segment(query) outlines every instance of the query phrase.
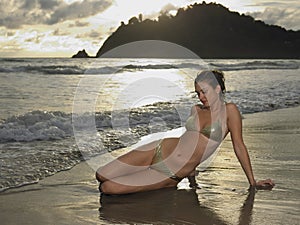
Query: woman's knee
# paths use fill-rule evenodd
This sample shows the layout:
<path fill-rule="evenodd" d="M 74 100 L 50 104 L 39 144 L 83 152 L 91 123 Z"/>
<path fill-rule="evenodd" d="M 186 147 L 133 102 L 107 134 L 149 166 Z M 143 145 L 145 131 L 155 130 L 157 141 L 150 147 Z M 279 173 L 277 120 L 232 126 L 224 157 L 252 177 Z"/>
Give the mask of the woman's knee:
<path fill-rule="evenodd" d="M 107 183 L 109 182 L 107 181 L 102 183 L 101 182 L 99 190 L 103 193 L 106 194 L 108 194 L 109 189 Z"/>
<path fill-rule="evenodd" d="M 106 181 L 102 183 L 101 182 L 101 186 L 100 191 L 105 194 L 121 194 L 121 191 L 115 183 L 111 181 Z"/>
<path fill-rule="evenodd" d="M 96 179 L 100 182 L 103 182 L 107 180 L 104 176 L 100 175 L 102 174 L 100 169 L 98 169 L 95 174 Z"/>
<path fill-rule="evenodd" d="M 101 180 L 102 176 L 97 172 L 99 171 L 96 171 L 95 176 L 98 181 L 101 182 L 102 178 Z"/>

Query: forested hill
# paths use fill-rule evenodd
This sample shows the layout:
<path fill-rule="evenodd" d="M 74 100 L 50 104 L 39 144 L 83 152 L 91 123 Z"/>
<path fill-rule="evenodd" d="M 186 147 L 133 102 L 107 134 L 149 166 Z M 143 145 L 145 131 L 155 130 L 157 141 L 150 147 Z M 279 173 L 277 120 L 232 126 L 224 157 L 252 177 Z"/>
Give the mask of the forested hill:
<path fill-rule="evenodd" d="M 178 9 L 177 14 L 174 16 L 164 14 L 159 16 L 157 20 L 143 19 L 141 14 L 138 18 L 134 17 L 129 20 L 127 25 L 123 21 L 115 32 L 109 36 L 97 53 L 96 57 L 99 57 L 108 51 L 120 45 L 135 41 L 146 40 L 161 40 L 175 43 L 189 49 L 202 58 L 295 58 L 300 59 L 300 31 L 287 30 L 281 27 L 272 25 L 268 25 L 261 21 L 254 20 L 252 17 L 234 12 L 229 11 L 229 9 L 219 4 L 213 3 L 206 4 L 204 1 L 202 4 L 194 4 L 187 7 Z"/>

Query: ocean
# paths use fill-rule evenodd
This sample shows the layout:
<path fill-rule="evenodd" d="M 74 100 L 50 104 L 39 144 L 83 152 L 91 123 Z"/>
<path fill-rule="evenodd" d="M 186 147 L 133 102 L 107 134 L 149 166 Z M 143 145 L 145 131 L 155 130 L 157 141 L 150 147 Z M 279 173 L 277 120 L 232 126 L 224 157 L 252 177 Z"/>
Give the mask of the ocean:
<path fill-rule="evenodd" d="M 226 101 L 236 103 L 243 115 L 299 106 L 300 80 L 300 60 L 222 59 L 211 59 L 207 60 L 193 59 L 113 59 L 103 58 L 91 59 L 47 58 L 1 58 L 0 63 L 0 160 L 1 164 L 0 191 L 37 182 L 45 177 L 71 168 L 83 160 L 136 143 L 142 137 L 146 135 L 178 128 L 183 126 L 192 105 L 198 103 L 194 93 L 193 80 L 200 69 L 219 69 L 225 73 L 227 91 L 226 96 Z M 83 134 L 84 129 L 89 131 Z"/>

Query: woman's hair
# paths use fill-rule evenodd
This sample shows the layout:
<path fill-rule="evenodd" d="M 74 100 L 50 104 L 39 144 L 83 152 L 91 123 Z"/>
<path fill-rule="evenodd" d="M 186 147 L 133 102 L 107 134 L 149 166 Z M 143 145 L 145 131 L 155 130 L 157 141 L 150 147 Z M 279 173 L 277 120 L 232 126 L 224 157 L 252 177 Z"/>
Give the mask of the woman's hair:
<path fill-rule="evenodd" d="M 223 99 L 226 91 L 225 84 L 225 79 L 224 74 L 222 71 L 216 70 L 207 70 L 199 73 L 195 79 L 195 84 L 201 82 L 206 82 L 212 86 L 214 88 L 216 88 L 217 85 L 220 85 L 221 90 L 220 95 Z"/>

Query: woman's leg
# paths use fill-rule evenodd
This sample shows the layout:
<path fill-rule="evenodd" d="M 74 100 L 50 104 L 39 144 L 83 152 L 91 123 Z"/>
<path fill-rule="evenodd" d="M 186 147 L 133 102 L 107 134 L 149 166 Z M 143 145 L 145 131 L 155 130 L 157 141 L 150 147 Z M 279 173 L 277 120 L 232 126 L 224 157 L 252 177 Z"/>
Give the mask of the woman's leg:
<path fill-rule="evenodd" d="M 176 187 L 178 181 L 173 180 L 166 176 L 167 175 L 162 174 L 155 170 L 149 168 L 129 175 L 119 177 L 106 181 L 101 184 L 101 192 L 105 194 L 123 194 L 134 193 L 138 192 L 154 190 L 170 187 Z"/>
<path fill-rule="evenodd" d="M 152 161 L 154 154 L 155 147 L 158 145 L 159 141 L 156 141 L 139 147 L 121 156 L 104 166 L 98 169 L 96 173 L 96 177 L 98 181 L 103 182 L 118 177 L 123 176 L 147 169 L 150 165 Z"/>

